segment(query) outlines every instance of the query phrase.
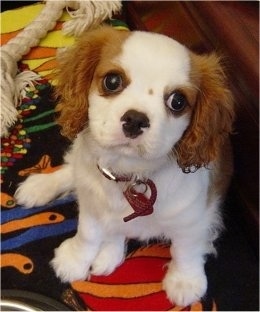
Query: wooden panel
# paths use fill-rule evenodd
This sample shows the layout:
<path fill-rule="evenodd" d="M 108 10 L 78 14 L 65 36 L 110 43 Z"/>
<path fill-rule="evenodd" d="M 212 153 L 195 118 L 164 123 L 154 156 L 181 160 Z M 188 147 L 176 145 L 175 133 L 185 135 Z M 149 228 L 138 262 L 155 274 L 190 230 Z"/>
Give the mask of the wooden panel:
<path fill-rule="evenodd" d="M 259 223 L 258 213 L 259 193 L 259 103 L 259 55 L 258 57 L 259 36 L 258 3 L 246 2 L 231 2 L 227 1 L 217 2 L 195 2 L 184 2 L 183 6 L 189 13 L 196 27 L 201 30 L 204 34 L 205 39 L 216 49 L 220 51 L 227 57 L 227 66 L 229 70 L 229 79 L 232 91 L 235 97 L 236 109 L 236 114 L 235 133 L 232 139 L 234 152 L 235 170 L 233 189 L 233 195 L 237 200 L 237 211 L 234 211 L 246 227 L 252 242 L 257 243 Z"/>
<path fill-rule="evenodd" d="M 206 1 L 208 2 L 191 1 L 193 2 L 182 2 L 183 6 L 190 12 L 190 15 L 196 23 L 199 29 L 203 32 L 206 39 L 211 43 L 214 48 L 219 49 L 219 48 L 230 56 L 232 63 L 236 65 L 236 70 L 238 70 L 246 81 L 248 86 L 256 99 L 258 99 L 259 64 L 258 47 L 259 42 L 258 19 L 258 9 L 255 3 L 241 2 L 218 1 L 216 2 Z M 258 100 L 253 102 L 258 106 Z"/>

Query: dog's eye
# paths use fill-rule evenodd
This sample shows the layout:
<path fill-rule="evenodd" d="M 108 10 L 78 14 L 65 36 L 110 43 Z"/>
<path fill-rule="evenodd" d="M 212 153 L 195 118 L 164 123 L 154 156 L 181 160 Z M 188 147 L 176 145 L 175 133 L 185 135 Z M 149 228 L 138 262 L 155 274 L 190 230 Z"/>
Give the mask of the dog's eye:
<path fill-rule="evenodd" d="M 104 79 L 103 82 L 104 91 L 111 92 L 111 93 L 120 91 L 122 89 L 123 85 L 122 77 L 118 74 L 114 73 L 109 73 L 111 74 L 107 74 Z"/>
<path fill-rule="evenodd" d="M 179 112 L 183 110 L 186 106 L 188 104 L 187 101 L 186 97 L 181 93 L 176 91 L 170 95 L 166 101 L 166 105 L 174 112 Z"/>

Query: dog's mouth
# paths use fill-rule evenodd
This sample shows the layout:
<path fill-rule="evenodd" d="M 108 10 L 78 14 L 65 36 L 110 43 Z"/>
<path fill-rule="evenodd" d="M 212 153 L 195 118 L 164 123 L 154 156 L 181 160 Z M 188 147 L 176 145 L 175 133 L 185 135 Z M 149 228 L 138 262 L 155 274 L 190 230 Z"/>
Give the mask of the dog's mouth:
<path fill-rule="evenodd" d="M 146 141 L 144 137 L 144 134 L 138 136 L 134 138 L 134 137 L 130 138 L 125 136 L 121 131 L 116 131 L 113 133 L 102 135 L 102 137 L 98 136 L 92 136 L 95 140 L 101 147 L 111 151 L 114 153 L 119 154 L 133 156 L 144 157 L 149 154 L 146 145 Z"/>
<path fill-rule="evenodd" d="M 130 142 L 116 144 L 111 146 L 110 148 L 114 150 L 116 152 L 122 154 L 131 156 L 132 155 L 137 156 L 141 158 L 145 158 L 148 154 L 146 149 L 144 145 L 142 144 L 133 144 L 133 142 L 132 141 L 128 141 Z"/>
<path fill-rule="evenodd" d="M 160 149 L 161 143 L 158 133 L 154 133 L 153 128 L 150 122 L 149 127 L 145 128 L 141 128 L 142 133 L 135 133 L 136 129 L 130 129 L 126 128 L 125 133 L 122 129 L 122 125 L 125 123 L 119 123 L 115 124 L 109 123 L 103 123 L 102 127 L 97 125 L 101 123 L 95 122 L 94 124 L 90 123 L 88 129 L 88 137 L 92 138 L 96 143 L 97 145 L 101 147 L 104 152 L 107 151 L 111 152 L 116 155 L 143 159 L 152 159 L 157 158 L 163 156 L 162 153 L 165 149 L 164 147 L 162 152 Z M 127 133 L 130 131 L 131 135 Z"/>

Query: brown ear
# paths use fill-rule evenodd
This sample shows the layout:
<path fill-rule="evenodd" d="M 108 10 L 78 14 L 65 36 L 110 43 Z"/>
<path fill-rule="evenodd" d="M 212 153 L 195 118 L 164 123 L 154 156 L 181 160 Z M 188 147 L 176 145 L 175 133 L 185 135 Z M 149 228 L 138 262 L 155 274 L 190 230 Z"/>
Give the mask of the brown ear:
<path fill-rule="evenodd" d="M 233 98 L 227 84 L 226 76 L 220 62 L 220 58 L 213 54 L 205 56 L 200 56 L 191 54 L 191 79 L 198 91 L 196 102 L 193 111 L 190 124 L 184 135 L 175 148 L 178 162 L 184 172 L 190 172 L 203 166 L 205 167 L 218 156 L 220 150 L 228 134 L 232 132 L 232 125 L 234 114 Z"/>
<path fill-rule="evenodd" d="M 77 134 L 88 124 L 88 95 L 96 67 L 99 63 L 104 46 L 113 46 L 113 42 L 116 41 L 121 31 L 116 30 L 111 27 L 101 27 L 95 30 L 86 32 L 73 47 L 62 53 L 59 59 L 59 64 L 56 77 L 57 79 L 56 95 L 59 100 L 56 110 L 59 115 L 57 122 L 62 128 L 61 133 L 70 139 L 74 139 Z"/>

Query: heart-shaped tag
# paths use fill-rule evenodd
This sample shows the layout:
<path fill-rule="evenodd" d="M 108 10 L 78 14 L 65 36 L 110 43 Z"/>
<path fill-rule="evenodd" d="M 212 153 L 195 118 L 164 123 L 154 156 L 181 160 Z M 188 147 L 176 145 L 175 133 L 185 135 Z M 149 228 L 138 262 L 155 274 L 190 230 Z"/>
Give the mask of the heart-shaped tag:
<path fill-rule="evenodd" d="M 139 216 L 145 216 L 153 213 L 153 206 L 156 200 L 157 196 L 157 190 L 155 185 L 149 178 L 146 182 L 140 181 L 135 182 L 135 184 L 130 185 L 123 193 L 125 197 L 133 209 L 134 211 L 133 213 L 123 219 L 126 223 L 127 222 Z M 137 184 L 143 184 L 147 187 L 146 188 L 144 193 L 136 191 L 134 187 Z M 146 197 L 145 194 L 148 187 L 150 188 L 151 193 L 149 198 Z"/>

